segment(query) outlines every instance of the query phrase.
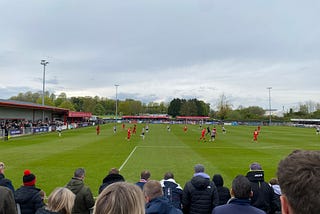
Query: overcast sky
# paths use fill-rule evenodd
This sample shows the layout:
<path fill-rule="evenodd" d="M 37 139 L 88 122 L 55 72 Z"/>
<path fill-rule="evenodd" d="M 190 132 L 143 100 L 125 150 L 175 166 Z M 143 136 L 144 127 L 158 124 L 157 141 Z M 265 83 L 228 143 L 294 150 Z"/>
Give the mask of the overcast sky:
<path fill-rule="evenodd" d="M 90 0 L 0 0 L 0 98 L 7 99 L 20 93 L 42 91 L 43 67 L 40 63 L 42 58 L 50 62 L 46 67 L 46 90 L 58 95 L 63 91 L 69 96 L 96 96 L 114 99 L 116 92 L 115 84 L 118 84 L 118 98 L 122 100 L 129 98 L 140 100 L 146 103 L 151 102 L 170 101 L 174 98 L 196 98 L 211 104 L 214 109 L 221 94 L 225 95 L 234 108 L 240 106 L 258 106 L 269 109 L 269 91 L 266 87 L 270 87 L 272 108 L 287 109 L 309 101 L 320 102 L 320 1 L 316 0 L 239 0 Z"/>

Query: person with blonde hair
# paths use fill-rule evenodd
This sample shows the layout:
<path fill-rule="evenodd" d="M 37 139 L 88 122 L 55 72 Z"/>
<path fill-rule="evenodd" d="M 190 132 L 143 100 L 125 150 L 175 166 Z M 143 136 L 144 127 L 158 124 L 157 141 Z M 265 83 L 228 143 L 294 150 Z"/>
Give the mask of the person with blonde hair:
<path fill-rule="evenodd" d="M 46 207 L 44 208 L 39 208 L 36 213 L 37 214 L 51 214 L 55 213 L 64 214 L 71 214 L 74 203 L 75 198 L 75 194 L 70 190 L 68 188 L 62 187 L 58 187 L 49 195 L 48 199 L 48 203 Z"/>
<path fill-rule="evenodd" d="M 129 183 L 125 182 L 117 182 L 109 185 L 101 192 L 96 201 L 94 209 L 94 214 L 145 214 L 145 199 L 141 188 L 134 184 Z"/>

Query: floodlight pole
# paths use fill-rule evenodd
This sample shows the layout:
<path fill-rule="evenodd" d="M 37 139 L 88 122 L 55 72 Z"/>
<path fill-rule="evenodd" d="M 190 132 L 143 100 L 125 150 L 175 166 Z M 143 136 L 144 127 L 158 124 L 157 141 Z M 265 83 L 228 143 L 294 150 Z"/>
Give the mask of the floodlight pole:
<path fill-rule="evenodd" d="M 115 107 L 116 111 L 115 117 L 117 123 L 118 106 L 118 96 L 117 98 L 118 90 L 118 86 L 120 85 L 116 84 L 115 83 L 116 91 L 116 100 L 115 105 L 116 109 Z"/>
<path fill-rule="evenodd" d="M 267 88 L 269 91 L 269 126 L 271 126 L 271 91 L 272 87 L 267 87 Z"/>
<path fill-rule="evenodd" d="M 42 106 L 44 106 L 44 102 L 45 90 L 45 68 L 49 62 L 45 60 L 41 60 L 41 63 L 39 64 L 43 65 L 43 83 L 42 98 Z M 43 112 L 42 122 L 44 122 L 44 109 Z"/>

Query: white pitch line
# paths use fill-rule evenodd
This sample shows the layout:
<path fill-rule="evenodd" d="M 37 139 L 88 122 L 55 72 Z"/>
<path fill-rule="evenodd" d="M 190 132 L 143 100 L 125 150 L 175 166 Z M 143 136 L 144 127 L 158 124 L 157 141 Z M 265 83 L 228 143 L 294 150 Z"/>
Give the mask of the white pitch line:
<path fill-rule="evenodd" d="M 119 169 L 120 172 L 121 170 L 125 165 L 131 157 L 137 148 L 137 145 L 132 151 L 124 162 Z"/>

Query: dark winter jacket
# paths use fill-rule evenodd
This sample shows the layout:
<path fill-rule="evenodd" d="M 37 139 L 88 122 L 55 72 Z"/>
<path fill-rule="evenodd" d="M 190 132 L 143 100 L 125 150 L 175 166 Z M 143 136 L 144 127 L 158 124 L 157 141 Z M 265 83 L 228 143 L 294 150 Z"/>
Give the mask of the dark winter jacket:
<path fill-rule="evenodd" d="M 264 214 L 266 213 L 262 210 L 250 205 L 250 200 L 233 198 L 227 204 L 215 207 L 212 212 L 212 214 L 236 214 L 234 213 L 241 214 Z"/>
<path fill-rule="evenodd" d="M 72 178 L 66 186 L 69 189 L 76 195 L 75 202 L 72 212 L 74 214 L 89 214 L 90 212 L 90 208 L 92 208 L 93 207 L 95 202 L 91 191 L 90 188 L 84 185 L 83 180 L 76 178 Z"/>
<path fill-rule="evenodd" d="M 0 173 L 0 186 L 3 186 L 8 188 L 14 192 L 14 188 L 12 184 L 11 180 L 10 180 L 6 178 L 5 178 L 4 174 Z"/>
<path fill-rule="evenodd" d="M 146 214 L 182 214 L 182 212 L 181 210 L 176 208 L 171 204 L 170 204 L 168 199 L 164 197 L 158 197 L 153 199 L 146 204 Z"/>
<path fill-rule="evenodd" d="M 264 181 L 264 171 L 260 170 L 253 170 L 255 171 L 250 171 L 247 173 L 247 177 L 251 183 L 251 187 L 253 192 L 253 195 L 251 199 L 251 205 L 263 210 L 267 213 L 272 213 L 272 209 L 273 211 L 275 206 L 276 201 L 275 194 L 272 188 L 269 184 Z"/>
<path fill-rule="evenodd" d="M 101 193 L 103 189 L 104 189 L 109 185 L 113 183 L 118 182 L 125 181 L 124 177 L 122 175 L 118 174 L 108 174 L 103 180 L 103 181 L 100 187 L 99 188 L 99 194 Z"/>
<path fill-rule="evenodd" d="M 219 197 L 219 205 L 221 205 L 226 204 L 231 197 L 230 192 L 230 190 L 226 187 L 222 186 L 224 185 L 224 182 L 222 176 L 219 174 L 215 174 L 213 177 L 212 181 L 214 182 L 217 188 L 218 193 Z"/>
<path fill-rule="evenodd" d="M 182 209 L 181 205 L 182 193 L 183 192 L 181 186 L 174 182 L 173 178 L 172 181 L 168 180 L 164 180 L 162 184 L 163 186 L 163 191 L 164 197 L 166 197 L 169 201 L 175 208 Z"/>
<path fill-rule="evenodd" d="M 44 208 L 40 208 L 40 210 L 39 208 L 35 214 L 62 214 L 62 213 L 50 211 Z"/>
<path fill-rule="evenodd" d="M 41 190 L 37 188 L 34 186 L 21 186 L 21 187 L 17 189 L 14 193 L 15 202 L 18 203 L 19 203 L 21 211 L 22 214 L 34 214 L 37 210 L 37 209 L 42 207 L 45 205 L 41 196 L 40 193 Z"/>
<path fill-rule="evenodd" d="M 185 184 L 183 191 L 182 201 L 183 209 L 183 213 L 188 214 L 206 214 L 211 213 L 212 209 L 219 204 L 219 198 L 216 186 L 210 179 L 208 175 L 204 173 L 197 173 L 191 180 Z"/>
<path fill-rule="evenodd" d="M 17 214 L 16 205 L 14 198 L 13 192 L 8 188 L 6 187 L 0 186 L 0 214 Z"/>

